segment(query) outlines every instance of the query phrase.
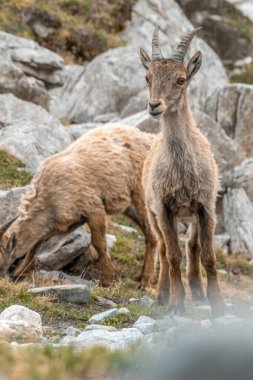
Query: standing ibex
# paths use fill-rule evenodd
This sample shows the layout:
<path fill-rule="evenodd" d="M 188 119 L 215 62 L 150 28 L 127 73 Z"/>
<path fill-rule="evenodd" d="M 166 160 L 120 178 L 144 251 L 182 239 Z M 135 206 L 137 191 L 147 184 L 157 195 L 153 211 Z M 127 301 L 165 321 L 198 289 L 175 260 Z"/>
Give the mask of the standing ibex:
<path fill-rule="evenodd" d="M 0 274 L 4 275 L 15 260 L 26 255 L 25 259 L 14 275 L 19 276 L 26 268 L 34 257 L 42 242 L 56 234 L 67 233 L 81 225 L 87 223 L 91 232 L 91 243 L 98 253 L 101 269 L 101 283 L 108 286 L 113 279 L 115 270 L 107 251 L 106 236 L 106 214 L 121 212 L 129 217 L 140 226 L 145 236 L 146 250 L 141 281 L 143 286 L 150 285 L 154 278 L 153 250 L 157 242 L 150 229 L 144 203 L 144 197 L 141 180 L 144 161 L 154 136 L 140 131 L 136 128 L 124 125 L 108 125 L 97 128 L 85 134 L 65 150 L 46 159 L 42 164 L 32 181 L 30 189 L 21 201 L 20 214 L 13 222 L 6 225 L 0 230 Z"/>
<path fill-rule="evenodd" d="M 186 68 L 184 64 L 184 58 L 190 43 L 198 29 L 194 30 L 183 38 L 177 48 L 175 53 L 168 59 L 163 58 L 161 53 L 158 36 L 158 29 L 155 28 L 152 41 L 152 61 L 144 50 L 140 50 L 141 61 L 146 70 L 146 79 L 150 92 L 148 111 L 152 116 L 157 117 L 161 116 L 162 132 L 157 136 L 145 161 L 143 175 L 143 184 L 145 192 L 145 198 L 150 224 L 158 239 L 160 258 L 160 274 L 158 286 L 158 300 L 165 302 L 170 296 L 170 308 L 174 311 L 184 312 L 184 302 L 185 292 L 181 277 L 180 266 L 182 255 L 178 242 L 176 219 L 182 217 L 190 217 L 195 219 L 190 239 L 187 245 L 188 261 L 188 277 L 193 297 L 199 298 L 203 297 L 200 268 L 200 256 L 207 275 L 207 295 L 214 313 L 222 315 L 224 306 L 218 283 L 216 267 L 216 259 L 212 244 L 215 226 L 215 204 L 219 183 L 217 168 L 207 140 L 196 126 L 189 108 L 187 98 L 187 88 L 192 78 L 201 66 L 201 52 L 197 52 L 190 60 Z"/>

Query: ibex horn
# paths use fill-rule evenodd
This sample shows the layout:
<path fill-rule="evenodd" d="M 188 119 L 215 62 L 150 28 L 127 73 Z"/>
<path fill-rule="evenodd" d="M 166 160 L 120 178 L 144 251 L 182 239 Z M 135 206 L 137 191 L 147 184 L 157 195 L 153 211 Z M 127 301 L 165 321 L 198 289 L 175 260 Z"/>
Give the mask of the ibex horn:
<path fill-rule="evenodd" d="M 18 217 L 18 215 L 16 216 L 11 220 L 5 224 L 1 227 L 0 228 L 0 239 L 1 239 L 3 235 L 9 227 Z"/>
<path fill-rule="evenodd" d="M 152 42 L 152 59 L 159 59 L 163 58 L 162 55 L 160 47 L 158 31 L 159 30 L 158 26 L 156 26 L 153 33 Z"/>
<path fill-rule="evenodd" d="M 198 32 L 198 31 L 203 28 L 200 27 L 195 29 L 188 34 L 184 36 L 177 47 L 176 51 L 172 56 L 173 59 L 178 61 L 183 62 L 187 51 L 190 44 L 193 38 Z"/>

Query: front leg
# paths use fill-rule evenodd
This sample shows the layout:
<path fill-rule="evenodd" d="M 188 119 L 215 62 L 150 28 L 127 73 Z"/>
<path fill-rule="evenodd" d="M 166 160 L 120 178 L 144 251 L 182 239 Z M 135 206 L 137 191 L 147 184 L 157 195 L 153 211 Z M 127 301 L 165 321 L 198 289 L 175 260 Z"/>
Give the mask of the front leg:
<path fill-rule="evenodd" d="M 159 227 L 162 233 L 164 241 L 165 241 L 166 253 L 169 268 L 170 288 L 170 304 L 169 308 L 176 313 L 184 313 L 184 306 L 185 290 L 182 281 L 181 276 L 181 272 L 180 267 L 182 259 L 182 253 L 179 246 L 178 242 L 177 229 L 177 221 L 175 216 L 170 205 L 171 204 L 173 205 L 172 199 L 171 202 L 166 203 L 160 210 L 158 217 L 158 221 Z"/>
<path fill-rule="evenodd" d="M 201 254 L 201 260 L 204 267 L 206 271 L 207 277 L 207 296 L 212 308 L 213 313 L 216 317 L 224 314 L 224 304 L 222 296 L 220 291 L 216 267 L 216 258 L 215 253 L 213 247 L 213 240 L 215 228 L 215 214 L 207 210 L 205 206 L 199 203 L 198 208 L 198 219 L 200 232 Z"/>

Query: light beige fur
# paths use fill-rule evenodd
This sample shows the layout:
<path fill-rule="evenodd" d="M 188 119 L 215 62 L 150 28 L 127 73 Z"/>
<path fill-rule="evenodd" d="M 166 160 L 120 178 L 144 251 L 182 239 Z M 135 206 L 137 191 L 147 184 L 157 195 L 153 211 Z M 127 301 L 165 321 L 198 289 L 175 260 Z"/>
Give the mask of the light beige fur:
<path fill-rule="evenodd" d="M 25 269 L 36 253 L 42 242 L 55 234 L 66 233 L 85 223 L 89 224 L 92 244 L 98 252 L 101 269 L 101 283 L 108 286 L 114 278 L 115 270 L 108 253 L 106 241 L 106 214 L 123 213 L 129 217 L 140 226 L 145 236 L 146 248 L 145 257 L 141 279 L 143 286 L 149 285 L 153 282 L 154 276 L 153 249 L 156 243 L 149 226 L 144 204 L 144 197 L 141 180 L 144 161 L 153 139 L 153 135 L 142 132 L 133 127 L 122 125 L 113 125 L 109 124 L 86 133 L 64 151 L 50 157 L 43 162 L 32 181 L 30 189 L 21 201 L 19 217 L 7 228 L 2 229 L 0 264 L 2 276 L 17 258 L 27 256 L 14 275 L 18 276 Z"/>

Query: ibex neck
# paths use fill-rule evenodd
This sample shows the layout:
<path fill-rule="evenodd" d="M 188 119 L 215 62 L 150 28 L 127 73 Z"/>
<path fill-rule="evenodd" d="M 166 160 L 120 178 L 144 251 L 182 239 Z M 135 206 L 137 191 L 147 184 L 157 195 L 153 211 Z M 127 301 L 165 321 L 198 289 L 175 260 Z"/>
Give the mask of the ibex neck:
<path fill-rule="evenodd" d="M 162 132 L 165 138 L 173 139 L 174 138 L 180 138 L 187 137 L 191 129 L 194 124 L 193 117 L 188 105 L 187 99 L 185 98 L 181 105 L 177 110 L 173 112 L 168 110 L 164 115 L 162 119 Z"/>

